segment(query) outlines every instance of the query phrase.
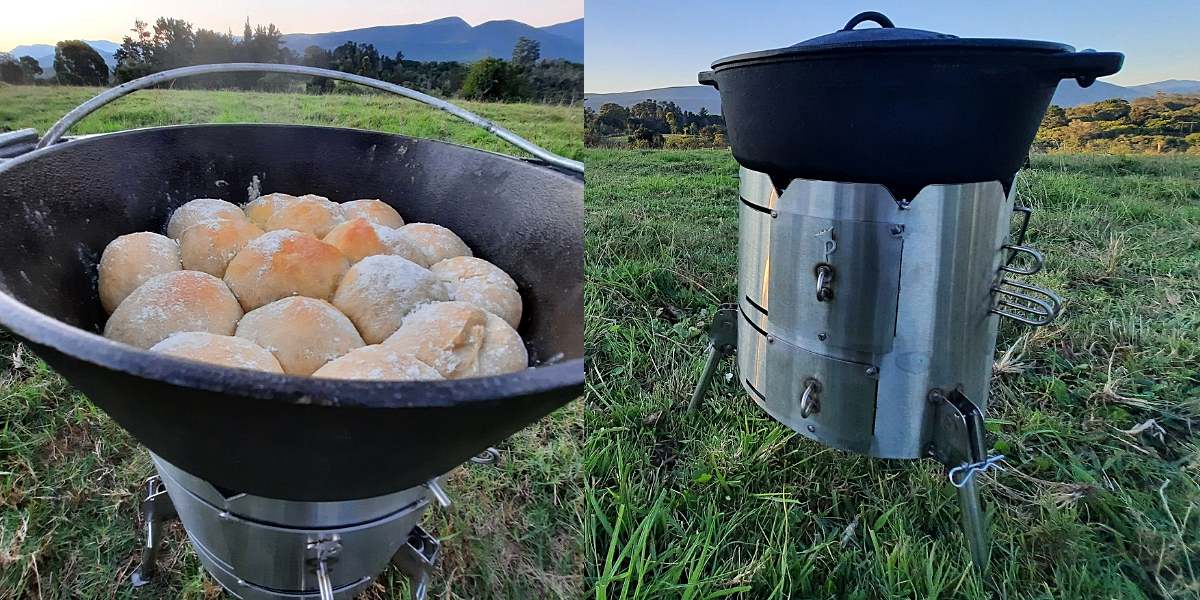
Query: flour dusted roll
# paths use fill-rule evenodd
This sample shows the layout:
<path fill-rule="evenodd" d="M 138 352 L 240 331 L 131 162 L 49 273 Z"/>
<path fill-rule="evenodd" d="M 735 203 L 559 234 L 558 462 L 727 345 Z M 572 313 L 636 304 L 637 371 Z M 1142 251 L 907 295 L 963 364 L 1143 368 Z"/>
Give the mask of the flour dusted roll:
<path fill-rule="evenodd" d="M 175 240 L 179 240 L 184 231 L 188 228 L 199 223 L 220 219 L 246 219 L 245 215 L 241 208 L 234 204 L 218 199 L 202 198 L 189 201 L 175 210 L 168 221 L 167 236 Z"/>
<path fill-rule="evenodd" d="M 363 218 L 378 225 L 393 228 L 399 228 L 405 224 L 400 214 L 388 204 L 378 199 L 360 199 L 340 204 L 343 218 L 347 220 L 358 218 Z"/>
<path fill-rule="evenodd" d="M 429 267 L 443 260 L 459 256 L 471 256 L 472 252 L 465 242 L 449 229 L 435 224 L 427 223 L 410 223 L 400 228 L 400 232 L 415 246 L 423 252 L 425 261 L 418 261 L 423 267 Z"/>
<path fill-rule="evenodd" d="M 203 332 L 182 332 L 173 334 L 152 347 L 151 351 L 208 363 L 229 367 L 256 370 L 283 374 L 280 364 L 270 352 L 249 340 L 232 336 L 219 335 Z"/>
<path fill-rule="evenodd" d="M 237 325 L 236 336 L 251 341 L 272 353 L 286 373 L 308 376 L 325 364 L 363 346 L 364 342 L 350 320 L 326 301 L 303 297 L 291 297 L 276 301 L 247 313 Z"/>
<path fill-rule="evenodd" d="M 260 228 L 265 228 L 268 219 L 273 215 L 277 208 L 285 204 L 296 200 L 297 197 L 289 194 L 281 193 L 273 193 L 260 196 L 244 205 L 243 211 L 247 219 Z"/>
<path fill-rule="evenodd" d="M 497 315 L 488 313 L 484 341 L 479 353 L 476 376 L 486 376 L 506 374 L 520 371 L 528 367 L 529 361 L 527 349 L 517 331 Z"/>
<path fill-rule="evenodd" d="M 407 381 L 439 380 L 444 379 L 437 370 L 417 358 L 412 354 L 402 350 L 381 345 L 371 345 L 356 349 L 316 370 L 312 377 L 347 379 Z"/>
<path fill-rule="evenodd" d="M 173 333 L 196 331 L 232 336 L 243 311 L 234 295 L 222 280 L 200 271 L 174 271 L 152 278 L 139 287 L 122 302 L 107 321 L 104 331 L 105 337 L 147 350 Z"/>
<path fill-rule="evenodd" d="M 312 195 L 306 195 L 291 200 L 278 203 L 262 228 L 267 231 L 284 230 L 298 231 L 311 234 L 319 238 L 326 236 L 342 219 L 339 206 L 323 197 Z"/>
<path fill-rule="evenodd" d="M 353 263 L 368 256 L 384 254 L 400 256 L 419 264 L 425 260 L 424 254 L 396 229 L 379 225 L 360 217 L 343 222 L 332 229 L 323 241 L 336 247 Z"/>
<path fill-rule="evenodd" d="M 223 277 L 229 263 L 245 245 L 263 234 L 262 230 L 246 219 L 235 219 L 222 218 L 195 224 L 183 231 L 179 239 L 179 246 L 184 269 L 202 271 L 218 277 Z"/>
<path fill-rule="evenodd" d="M 364 258 L 347 271 L 333 298 L 333 305 L 348 316 L 358 329 L 367 344 L 378 344 L 398 329 L 405 316 L 417 306 L 424 303 L 448 300 L 447 293 L 443 285 L 433 273 L 417 264 L 402 257 L 391 255 L 377 255 Z"/>
<path fill-rule="evenodd" d="M 523 312 L 522 300 L 514 280 L 500 268 L 487 261 L 469 256 L 462 256 L 443 260 L 430 268 L 445 284 L 451 300 L 471 303 L 486 311 L 497 315 L 514 328 L 518 326 Z"/>
<path fill-rule="evenodd" d="M 108 244 L 102 254 L 98 270 L 98 290 L 102 306 L 107 313 L 112 313 L 125 298 L 146 281 L 158 275 L 182 269 L 178 244 L 170 238 L 152 232 L 141 232 L 120 236 Z"/>
<path fill-rule="evenodd" d="M 338 249 L 307 234 L 288 230 L 270 231 L 249 242 L 230 262 L 225 274 L 225 280 L 245 310 L 253 310 L 278 299 L 297 295 L 326 300 L 330 299 L 349 266 L 348 262 Z"/>
<path fill-rule="evenodd" d="M 478 356 L 484 340 L 488 314 L 476 306 L 461 302 L 438 302 L 423 306 L 415 310 L 405 318 L 400 328 L 385 341 L 384 345 L 412 353 L 419 359 L 433 367 L 445 378 L 452 379 L 473 376 L 477 369 Z"/>

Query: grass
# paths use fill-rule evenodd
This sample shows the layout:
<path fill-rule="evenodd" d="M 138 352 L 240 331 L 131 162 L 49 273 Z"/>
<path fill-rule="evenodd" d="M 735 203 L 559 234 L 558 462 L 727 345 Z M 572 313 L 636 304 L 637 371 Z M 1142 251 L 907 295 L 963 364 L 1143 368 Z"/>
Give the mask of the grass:
<path fill-rule="evenodd" d="M 357 95 L 318 95 L 155 89 L 135 92 L 99 110 L 74 128 L 71 133 L 86 134 L 171 124 L 269 122 L 361 128 L 450 141 L 497 152 L 520 154 L 519 150 L 476 126 L 412 100 L 383 94 L 369 93 Z M 490 119 L 554 153 L 576 159 L 582 156 L 582 108 L 549 105 L 484 103 L 454 100 L 463 108 Z M 0 89 L 0 131 L 33 127 L 43 132 L 73 108 L 100 92 L 100 88 L 9 86 Z"/>
<path fill-rule="evenodd" d="M 219 586 L 205 574 L 178 524 L 170 527 L 160 579 L 136 592 L 127 583 L 137 562 L 142 535 L 136 519 L 142 481 L 154 472 L 147 453 L 123 430 L 4 331 L 0 329 L 0 598 L 219 598 Z M 455 504 L 448 510 L 434 508 L 426 513 L 425 526 L 443 540 L 443 553 L 431 592 L 438 598 L 578 598 L 581 593 L 579 458 L 582 434 L 582 406 L 574 403 L 509 439 L 501 447 L 503 461 L 496 467 L 467 466 L 454 470 L 446 487 Z M 75 132 L 92 133 L 171 123 L 228 122 L 285 122 L 361 127 L 453 141 L 509 154 L 514 150 L 478 129 L 410 101 L 373 95 L 312 97 L 298 95 L 164 90 L 138 92 L 86 119 Z M 534 105 L 465 103 L 467 107 L 556 152 L 578 158 L 582 153 L 582 110 Z M 42 130 L 97 89 L 0 87 L 0 130 L 34 126 Z M 366 599 L 406 597 L 407 583 L 397 571 L 389 570 L 367 591 Z"/>
<path fill-rule="evenodd" d="M 985 474 L 984 501 L 993 523 L 992 572 L 982 581 L 970 569 L 954 493 L 933 461 L 884 461 L 824 448 L 772 421 L 749 400 L 732 376 L 733 361 L 724 362 L 704 407 L 694 415 L 683 412 L 703 361 L 708 323 L 716 305 L 736 298 L 737 166 L 727 151 L 587 150 L 586 393 L 584 415 L 585 537 L 587 581 L 597 599 L 829 598 L 1200 598 L 1200 232 L 1200 158 L 1037 157 L 1020 179 L 1021 200 L 1035 208 L 1029 242 L 1045 252 L 1048 265 L 1035 279 L 1067 297 L 1065 312 L 1053 326 L 1034 331 L 1006 324 L 1002 327 L 988 413 L 989 443 L 1009 457 L 1006 471 Z"/>

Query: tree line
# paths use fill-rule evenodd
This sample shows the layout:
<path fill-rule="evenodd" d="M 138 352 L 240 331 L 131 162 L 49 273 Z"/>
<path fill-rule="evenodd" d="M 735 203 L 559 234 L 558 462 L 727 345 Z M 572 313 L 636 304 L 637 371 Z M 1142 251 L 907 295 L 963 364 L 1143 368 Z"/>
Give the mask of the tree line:
<path fill-rule="evenodd" d="M 723 147 L 727 145 L 725 124 L 721 115 L 711 114 L 703 107 L 696 113 L 684 110 L 673 102 L 647 99 L 627 108 L 615 103 L 605 103 L 596 110 L 585 108 L 585 145 L 592 146 L 626 145 L 639 148 L 680 148 Z"/>
<path fill-rule="evenodd" d="M 1192 96 L 1160 94 L 1156 96 L 1132 100 L 1110 99 L 1095 103 L 1066 108 L 1051 106 L 1043 119 L 1034 144 L 1034 150 L 1045 152 L 1098 152 L 1118 154 L 1153 153 L 1200 153 L 1200 96 Z"/>
<path fill-rule="evenodd" d="M 198 64 L 245 62 L 304 65 L 352 73 L 393 83 L 435 95 L 494 101 L 530 101 L 568 105 L 582 100 L 583 65 L 559 59 L 541 59 L 539 42 L 523 37 L 517 40 L 510 60 L 487 58 L 472 63 L 415 61 L 405 59 L 401 51 L 392 56 L 382 54 L 371 44 L 348 42 L 330 51 L 314 45 L 299 53 L 283 45 L 283 33 L 273 24 L 253 26 L 247 19 L 241 36 L 196 27 L 185 20 L 161 17 L 152 25 L 138 19 L 115 54 L 116 67 L 111 73 L 100 54 L 80 40 L 61 41 L 56 46 L 52 84 L 101 86 L 130 81 L 156 72 Z M 173 82 L 176 87 L 261 89 L 277 91 L 293 89 L 298 79 L 280 74 L 239 73 L 210 75 Z M 42 69 L 33 56 L 14 57 L 0 53 L 0 82 L 26 84 L 41 82 Z M 308 92 L 319 93 L 343 89 L 342 83 L 320 78 L 303 85 Z"/>

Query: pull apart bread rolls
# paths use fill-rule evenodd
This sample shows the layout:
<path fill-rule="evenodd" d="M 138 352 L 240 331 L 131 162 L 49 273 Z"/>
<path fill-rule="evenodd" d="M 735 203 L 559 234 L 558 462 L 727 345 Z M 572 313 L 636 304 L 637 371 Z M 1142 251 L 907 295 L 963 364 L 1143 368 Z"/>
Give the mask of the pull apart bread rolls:
<path fill-rule="evenodd" d="M 443 260 L 459 256 L 472 256 L 472 251 L 461 238 L 445 227 L 429 223 L 411 223 L 399 228 L 400 233 L 407 238 L 410 243 L 421 250 L 423 254 L 422 260 L 416 262 L 422 266 L 427 268 Z"/>
<path fill-rule="evenodd" d="M 111 314 L 125 298 L 145 282 L 156 276 L 182 269 L 178 244 L 170 238 L 152 232 L 140 232 L 120 236 L 108 244 L 102 254 L 98 270 L 98 290 L 102 306 L 106 312 Z"/>
<path fill-rule="evenodd" d="M 147 350 L 176 332 L 198 331 L 231 336 L 244 313 L 237 300 L 222 280 L 202 272 L 194 271 L 175 271 L 151 278 L 122 301 L 106 323 L 104 333 L 106 337 Z"/>
<path fill-rule="evenodd" d="M 468 256 L 462 256 L 443 260 L 430 268 L 446 286 L 451 300 L 467 302 L 498 316 L 515 329 L 519 325 L 523 310 L 522 300 L 515 281 L 500 268 L 484 260 Z"/>
<path fill-rule="evenodd" d="M 263 234 L 262 230 L 244 218 L 220 218 L 195 224 L 184 230 L 179 239 L 180 252 L 184 269 L 202 271 L 217 277 L 223 277 L 230 261 L 250 242 Z"/>
<path fill-rule="evenodd" d="M 372 345 L 359 348 L 323 366 L 312 374 L 316 377 L 339 379 L 351 379 L 409 381 L 440 380 L 444 378 L 437 370 L 415 357 L 412 353 L 396 348 L 383 345 Z"/>
<path fill-rule="evenodd" d="M 173 334 L 149 349 L 152 351 L 222 366 L 278 373 L 283 373 L 280 364 L 270 352 L 247 339 L 201 332 L 182 332 Z"/>
<path fill-rule="evenodd" d="M 340 204 L 342 217 L 347 221 L 357 218 L 362 218 L 381 226 L 392 228 L 399 228 L 405 224 L 400 214 L 388 204 L 378 199 L 360 199 Z"/>
<path fill-rule="evenodd" d="M 378 344 L 398 329 L 405 316 L 419 305 L 430 302 L 449 300 L 444 286 L 433 273 L 413 262 L 399 256 L 387 255 L 377 255 L 364 258 L 348 270 L 333 299 L 333 305 L 347 315 L 357 328 L 367 344 Z"/>
<path fill-rule="evenodd" d="M 191 226 L 208 221 L 223 219 L 236 219 L 245 220 L 246 218 L 241 208 L 231 203 L 219 199 L 203 198 L 190 201 L 175 210 L 168 221 L 167 236 L 178 241 L 184 232 Z"/>
<path fill-rule="evenodd" d="M 289 297 L 271 303 L 247 313 L 237 326 L 236 336 L 249 340 L 271 352 L 286 373 L 307 376 L 327 363 L 363 346 L 363 340 L 349 319 L 326 301 L 303 297 Z"/>
<path fill-rule="evenodd" d="M 520 336 L 500 318 L 468 303 L 451 301 L 431 303 L 418 308 L 405 318 L 402 326 L 384 342 L 384 346 L 411 353 L 423 362 L 431 366 L 447 379 L 488 376 L 515 372 L 528 367 L 528 355 Z"/>
<path fill-rule="evenodd" d="M 230 261 L 224 279 L 245 310 L 250 311 L 274 301 L 291 296 L 302 296 L 324 300 L 330 300 L 350 264 L 338 249 L 308 234 L 287 230 L 270 231 L 251 241 Z"/>
<path fill-rule="evenodd" d="M 400 256 L 419 264 L 425 260 L 425 254 L 396 229 L 374 223 L 364 218 L 360 217 L 345 221 L 332 229 L 323 241 L 338 248 L 351 262 L 355 263 L 368 256 L 385 254 Z"/>

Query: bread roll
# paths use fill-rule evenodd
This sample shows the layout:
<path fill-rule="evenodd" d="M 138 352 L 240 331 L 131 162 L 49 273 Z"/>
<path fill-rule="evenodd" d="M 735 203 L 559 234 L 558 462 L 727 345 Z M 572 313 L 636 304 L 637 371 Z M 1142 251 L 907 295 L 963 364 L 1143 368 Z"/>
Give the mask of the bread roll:
<path fill-rule="evenodd" d="M 271 352 L 286 373 L 307 376 L 328 362 L 364 345 L 363 340 L 349 319 L 326 301 L 303 297 L 291 297 L 276 301 L 247 313 L 237 325 L 235 336 L 249 340 Z"/>
<path fill-rule="evenodd" d="M 340 204 L 342 217 L 346 220 L 358 218 L 363 218 L 378 225 L 391 228 L 398 228 L 404 225 L 402 217 L 396 210 L 386 203 L 377 199 L 360 199 Z"/>
<path fill-rule="evenodd" d="M 445 284 L 451 300 L 471 303 L 486 311 L 497 315 L 514 328 L 519 325 L 523 310 L 521 297 L 514 280 L 500 268 L 484 260 L 468 256 L 462 256 L 443 260 L 430 268 Z"/>
<path fill-rule="evenodd" d="M 277 373 L 283 373 L 281 366 L 274 356 L 268 351 L 249 340 L 237 337 L 220 335 L 202 332 L 181 332 L 173 334 L 152 347 L 152 351 L 203 362 L 229 367 L 256 370 Z"/>
<path fill-rule="evenodd" d="M 184 231 L 188 228 L 199 223 L 220 219 L 246 219 L 245 215 L 240 207 L 220 199 L 203 198 L 190 201 L 175 210 L 169 219 L 167 231 L 167 236 L 175 240 L 179 240 Z"/>
<path fill-rule="evenodd" d="M 385 254 L 401 256 L 411 261 L 418 262 L 425 260 L 422 252 L 411 244 L 406 237 L 401 235 L 399 230 L 375 224 L 360 217 L 342 223 L 333 228 L 323 241 L 336 247 L 353 263 L 367 256 Z"/>
<path fill-rule="evenodd" d="M 263 234 L 262 230 L 246 219 L 232 219 L 223 218 L 196 224 L 184 230 L 178 241 L 184 269 L 202 271 L 217 277 L 223 277 L 229 263 L 247 243 Z"/>
<path fill-rule="evenodd" d="M 139 287 L 122 302 L 107 321 L 104 331 L 106 337 L 147 350 L 173 333 L 196 331 L 232 336 L 243 312 L 237 300 L 222 280 L 200 271 L 174 271 L 154 277 Z"/>
<path fill-rule="evenodd" d="M 445 378 L 452 379 L 473 376 L 477 369 L 477 361 L 484 339 L 487 321 L 487 313 L 473 305 L 461 302 L 438 302 L 425 305 L 414 310 L 405 318 L 401 327 L 384 342 L 385 346 L 412 353 L 419 359 L 433 367 Z"/>
<path fill-rule="evenodd" d="M 312 377 L 342 379 L 409 381 L 438 380 L 444 379 L 435 369 L 418 359 L 410 353 L 380 345 L 371 345 L 356 349 L 316 370 Z"/>
<path fill-rule="evenodd" d="M 273 193 L 260 196 L 246 204 L 243 208 L 244 213 L 248 220 L 261 228 L 265 228 L 267 221 L 274 213 L 277 208 L 282 205 L 289 202 L 294 201 L 297 197 L 289 194 L 281 193 Z"/>
<path fill-rule="evenodd" d="M 338 205 L 321 196 L 305 195 L 292 200 L 279 203 L 262 228 L 267 231 L 284 230 L 300 231 L 322 238 L 342 220 Z"/>
<path fill-rule="evenodd" d="M 326 300 L 330 299 L 349 266 L 348 262 L 338 249 L 307 234 L 286 230 L 270 231 L 250 242 L 230 261 L 224 279 L 245 310 L 253 310 L 278 299 L 297 295 Z"/>
<path fill-rule="evenodd" d="M 476 376 L 490 376 L 517 372 L 527 368 L 529 363 L 528 353 L 523 341 L 517 331 L 497 315 L 488 313 L 484 341 L 479 353 L 477 364 Z"/>
<path fill-rule="evenodd" d="M 413 262 L 399 256 L 387 255 L 377 255 L 364 258 L 348 270 L 333 299 L 333 304 L 350 318 L 368 344 L 378 344 L 398 329 L 405 316 L 418 305 L 429 302 L 447 300 L 448 296 L 443 285 L 433 273 Z"/>
<path fill-rule="evenodd" d="M 120 236 L 108 244 L 102 254 L 98 269 L 98 290 L 102 306 L 107 313 L 112 313 L 123 300 L 143 283 L 155 276 L 182 269 L 179 247 L 175 241 L 159 234 L 148 232 L 141 232 Z"/>
<path fill-rule="evenodd" d="M 428 267 L 446 259 L 461 256 L 472 256 L 472 251 L 459 237 L 447 228 L 435 224 L 425 223 L 410 223 L 400 228 L 400 232 L 409 239 L 411 243 L 423 252 L 425 261 L 418 261 L 421 266 Z"/>

